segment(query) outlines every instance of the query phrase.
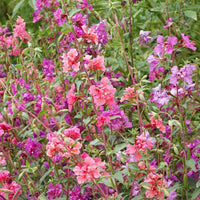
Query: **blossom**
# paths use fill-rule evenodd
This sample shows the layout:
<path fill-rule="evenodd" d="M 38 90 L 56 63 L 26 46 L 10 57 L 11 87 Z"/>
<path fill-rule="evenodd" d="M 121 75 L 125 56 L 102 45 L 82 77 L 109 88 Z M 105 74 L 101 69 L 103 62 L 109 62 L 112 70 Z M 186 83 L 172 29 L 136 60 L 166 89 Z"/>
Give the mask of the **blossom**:
<path fill-rule="evenodd" d="M 69 137 L 75 140 L 77 139 L 81 139 L 80 130 L 79 128 L 75 127 L 70 127 L 72 128 L 65 129 L 63 132 L 66 137 Z"/>
<path fill-rule="evenodd" d="M 85 183 L 87 181 L 92 181 L 93 179 L 97 179 L 101 177 L 105 171 L 105 162 L 102 162 L 100 158 L 97 158 L 99 157 L 93 159 L 93 158 L 89 156 L 85 156 L 87 157 L 82 161 L 75 167 L 73 171 L 74 171 L 75 175 L 77 176 L 77 180 L 79 184 Z"/>
<path fill-rule="evenodd" d="M 165 187 L 167 187 L 167 182 L 164 178 L 163 179 L 161 174 L 155 174 L 152 173 L 148 174 L 144 182 L 148 183 L 149 184 L 148 187 L 150 189 L 147 189 L 146 194 L 145 192 L 147 198 L 154 198 L 154 197 L 159 200 L 162 199 L 163 199 L 164 192 L 161 190 Z"/>
<path fill-rule="evenodd" d="M 81 27 L 84 25 L 86 25 L 87 21 L 87 15 L 82 16 L 82 13 L 77 13 L 70 19 L 76 23 L 76 26 Z"/>
<path fill-rule="evenodd" d="M 153 128 L 157 128 L 163 133 L 165 133 L 166 132 L 165 127 L 163 124 L 163 122 L 161 118 L 159 117 L 161 116 L 156 116 L 158 117 L 154 116 L 151 112 L 149 115 L 151 116 L 150 119 L 151 122 L 145 126 L 146 128 L 149 127 Z"/>
<path fill-rule="evenodd" d="M 1 184 L 6 181 L 6 178 L 10 175 L 9 171 L 5 170 L 1 170 L 3 171 L 0 171 L 0 182 Z"/>
<path fill-rule="evenodd" d="M 69 112 L 71 112 L 73 107 L 73 105 L 77 100 L 78 98 L 75 94 L 75 84 L 72 84 L 71 88 L 67 95 L 66 96 L 67 101 L 68 105 Z"/>
<path fill-rule="evenodd" d="M 25 27 L 25 23 L 23 19 L 22 19 L 19 15 L 15 24 L 14 33 L 14 37 L 19 37 L 23 42 L 27 42 L 27 41 L 31 40 L 31 36 L 26 32 Z"/>
<path fill-rule="evenodd" d="M 65 19 L 66 15 L 64 14 L 62 14 L 62 9 L 58 8 L 54 13 L 54 16 L 56 20 L 58 26 L 62 26 L 62 24 L 66 23 L 66 17 Z"/>
<path fill-rule="evenodd" d="M 92 10 L 93 9 L 91 5 L 92 4 L 89 4 L 87 0 L 77 0 L 82 4 L 79 4 L 76 6 L 82 9 L 85 9 L 86 8 L 90 10 Z"/>
<path fill-rule="evenodd" d="M 51 200 L 56 199 L 61 197 L 62 189 L 62 185 L 61 184 L 57 184 L 54 186 L 53 187 L 53 183 L 49 183 L 48 188 L 48 199 Z"/>
<path fill-rule="evenodd" d="M 84 34 L 82 36 L 83 40 L 84 39 L 89 43 L 93 42 L 94 44 L 98 44 L 98 35 L 97 35 L 95 26 L 90 27 L 88 31 L 87 28 L 84 24 L 82 27 L 82 28 L 84 32 Z"/>
<path fill-rule="evenodd" d="M 78 62 L 78 53 L 76 49 L 72 48 L 68 53 L 64 53 L 62 57 L 63 61 L 62 59 L 63 67 L 62 65 L 63 69 L 63 73 L 64 71 L 65 73 L 72 70 L 78 71 L 79 70 L 80 62 Z"/>
<path fill-rule="evenodd" d="M 42 147 L 42 145 L 38 142 L 35 140 L 31 138 L 28 138 L 25 145 L 24 144 L 24 148 L 28 153 L 29 155 L 34 157 L 35 158 L 39 157 Z"/>
<path fill-rule="evenodd" d="M 3 153 L 4 152 L 0 152 L 0 164 L 1 166 L 5 166 L 6 164 L 6 159 Z"/>
<path fill-rule="evenodd" d="M 104 56 L 97 56 L 97 57 L 93 59 L 92 60 L 90 56 L 85 56 L 84 59 L 87 63 L 86 65 L 85 63 L 85 67 L 88 69 L 93 70 L 98 70 L 98 69 L 102 71 L 105 71 L 106 67 L 105 69 L 104 60 Z"/>
<path fill-rule="evenodd" d="M 78 142 L 77 142 L 71 138 L 64 135 L 60 135 L 55 132 L 53 133 L 46 134 L 49 141 L 46 146 L 47 154 L 50 158 L 53 158 L 55 156 L 65 157 L 67 158 L 72 156 L 73 155 L 78 155 L 80 152 L 80 148 L 83 146 Z"/>
<path fill-rule="evenodd" d="M 137 98 L 137 94 L 135 90 L 135 88 L 133 88 L 129 87 L 125 89 L 125 93 L 124 94 L 121 98 L 121 102 L 125 101 L 126 100 L 131 101 L 136 99 Z"/>
<path fill-rule="evenodd" d="M 153 93 L 151 93 L 151 97 L 152 95 L 151 100 L 152 102 L 157 103 L 157 106 L 160 107 L 164 105 L 165 104 L 167 105 L 168 104 L 170 99 L 168 95 L 167 94 L 166 90 L 165 89 L 163 90 L 161 89 L 161 85 L 160 83 L 157 87 L 152 89 L 153 91 Z"/>
<path fill-rule="evenodd" d="M 36 98 L 29 92 L 25 92 L 27 93 L 22 93 L 23 99 L 23 100 L 27 102 L 32 101 Z"/>
<path fill-rule="evenodd" d="M 192 40 L 192 42 L 189 40 L 190 36 L 185 36 L 184 33 L 181 33 L 181 36 L 183 40 L 183 44 L 185 48 L 186 47 L 193 50 L 194 51 L 196 51 L 196 47 L 194 46 L 195 44 Z"/>
<path fill-rule="evenodd" d="M 139 37 L 139 41 L 140 45 L 145 46 L 149 43 L 147 42 L 152 40 L 152 37 L 149 36 L 151 32 L 152 31 L 146 31 L 140 30 Z"/>
<path fill-rule="evenodd" d="M 9 184 L 10 183 L 5 183 L 3 187 L 2 188 L 2 189 L 6 189 L 11 191 L 12 192 L 8 193 L 8 196 L 9 200 L 17 200 L 20 195 L 21 195 L 22 191 L 21 189 L 20 191 L 21 186 L 17 183 L 14 181 L 13 181 Z M 1 194 L 4 198 L 6 195 L 6 193 L 5 192 L 1 192 L 0 190 L 0 196 Z M 16 196 L 15 197 L 15 198 L 12 197 Z"/>
<path fill-rule="evenodd" d="M 95 34 L 96 33 L 98 37 L 98 44 L 101 44 L 102 46 L 106 44 L 107 44 L 109 38 L 110 39 L 111 37 L 107 35 L 107 33 L 105 29 L 105 23 L 104 21 L 100 23 L 96 26 Z"/>
<path fill-rule="evenodd" d="M 131 122 L 130 123 L 128 118 L 125 114 L 124 111 L 119 109 L 119 106 L 115 105 L 114 105 L 112 109 L 113 110 L 103 111 L 101 115 L 97 117 L 97 127 L 101 129 L 104 125 L 104 123 L 110 127 L 108 128 L 114 129 L 112 130 L 121 131 L 125 129 L 123 128 L 130 128 L 132 127 L 132 123 Z"/>
<path fill-rule="evenodd" d="M 153 146 L 155 143 L 155 139 L 148 136 L 148 132 L 144 132 L 146 133 L 142 133 L 139 137 L 138 135 L 135 140 L 135 144 L 133 145 L 128 144 L 127 149 L 125 152 L 126 153 L 134 156 L 135 161 L 138 162 L 142 157 L 141 153 L 145 153 L 147 150 L 148 149 L 150 150 Z"/>
<path fill-rule="evenodd" d="M 55 68 L 55 66 L 52 60 L 46 59 L 44 57 L 42 65 L 42 69 L 43 73 L 48 80 L 49 80 L 53 79 L 54 75 L 53 77 L 53 72 Z"/>
<path fill-rule="evenodd" d="M 164 22 L 167 24 L 162 28 L 166 29 L 169 28 L 172 24 L 172 18 L 170 18 Z"/>
<path fill-rule="evenodd" d="M 114 106 L 115 102 L 114 97 L 116 89 L 110 84 L 107 83 L 109 83 L 109 79 L 107 77 L 103 77 L 101 81 L 101 85 L 99 86 L 92 85 L 89 89 L 89 93 L 93 96 L 95 105 L 97 106 L 101 106 L 107 104 L 111 109 Z"/>
<path fill-rule="evenodd" d="M 192 76 L 191 76 L 194 70 L 195 72 L 196 68 L 196 65 L 192 65 L 188 64 L 186 65 L 182 68 L 179 71 L 178 68 L 179 67 L 175 66 L 171 69 L 172 74 L 170 78 L 170 83 L 173 85 L 177 85 L 178 80 L 181 79 L 188 83 L 188 84 L 192 84 Z"/>

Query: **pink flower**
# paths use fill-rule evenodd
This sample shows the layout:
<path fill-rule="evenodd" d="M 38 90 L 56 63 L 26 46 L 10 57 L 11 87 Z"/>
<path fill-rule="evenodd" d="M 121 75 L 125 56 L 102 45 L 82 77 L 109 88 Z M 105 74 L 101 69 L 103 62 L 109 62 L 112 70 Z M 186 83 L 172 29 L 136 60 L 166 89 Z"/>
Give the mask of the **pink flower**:
<path fill-rule="evenodd" d="M 160 116 L 155 117 L 152 113 L 148 114 L 151 116 L 150 119 L 151 120 L 150 124 L 148 124 L 144 127 L 148 128 L 149 127 L 153 128 L 157 128 L 163 133 L 167 132 L 166 131 L 165 126 L 164 127 L 163 122 L 161 118 L 160 117 Z"/>
<path fill-rule="evenodd" d="M 102 162 L 100 158 L 93 158 L 87 155 L 86 156 L 78 165 L 73 170 L 76 176 L 77 176 L 77 180 L 79 184 L 81 184 L 87 181 L 92 181 L 92 180 L 100 178 L 105 172 L 105 162 Z"/>
<path fill-rule="evenodd" d="M 25 42 L 25 43 L 29 41 L 30 39 L 31 41 L 31 36 L 26 32 L 25 27 L 25 23 L 23 19 L 22 19 L 19 15 L 15 24 L 14 33 L 14 37 L 18 37 L 23 41 L 21 42 Z"/>
<path fill-rule="evenodd" d="M 84 35 L 82 35 L 83 40 L 84 39 L 89 43 L 94 42 L 92 43 L 98 44 L 98 37 L 97 33 L 94 32 L 96 31 L 95 27 L 90 27 L 88 31 L 87 28 L 84 24 L 82 27 L 82 28 L 84 32 Z"/>
<path fill-rule="evenodd" d="M 63 72 L 65 72 L 65 73 L 72 70 L 77 71 L 79 70 L 80 62 L 78 62 L 78 53 L 76 49 L 72 48 L 68 53 L 64 53 L 62 57 L 63 61 L 62 59 L 63 67 Z"/>
<path fill-rule="evenodd" d="M 57 155 L 62 157 L 66 157 L 67 158 L 72 156 L 73 155 L 78 155 L 82 146 L 79 142 L 77 142 L 71 138 L 64 135 L 60 135 L 56 133 L 50 133 L 46 135 L 49 141 L 46 146 L 47 154 L 50 158 L 52 158 Z"/>
<path fill-rule="evenodd" d="M 5 166 L 6 164 L 6 159 L 3 153 L 1 151 L 0 153 L 0 164 L 1 166 Z"/>
<path fill-rule="evenodd" d="M 154 198 L 154 197 L 159 200 L 162 199 L 163 199 L 164 192 L 161 190 L 165 187 L 167 187 L 167 183 L 165 179 L 162 178 L 162 175 L 158 174 L 149 173 L 144 182 L 151 184 L 147 186 L 150 188 L 145 193 L 147 198 Z"/>
<path fill-rule="evenodd" d="M 103 115 L 97 117 L 97 123 L 96 124 L 98 128 L 102 130 L 105 123 L 107 126 L 110 122 L 110 118 L 106 116 L 101 116 Z"/>
<path fill-rule="evenodd" d="M 185 36 L 184 33 L 181 33 L 181 36 L 183 40 L 183 44 L 185 48 L 186 47 L 193 50 L 194 51 L 196 51 L 196 47 L 194 46 L 195 44 L 192 40 L 192 42 L 189 40 L 190 36 Z"/>
<path fill-rule="evenodd" d="M 98 56 L 95 58 L 91 60 L 90 57 L 91 56 L 86 56 L 85 59 L 88 63 L 86 64 L 85 65 L 86 68 L 92 70 L 98 70 L 98 69 L 102 71 L 105 71 L 106 67 L 105 69 L 104 60 L 104 56 Z"/>
<path fill-rule="evenodd" d="M 147 136 L 146 137 L 144 133 L 139 136 L 137 136 L 135 140 L 135 144 L 134 145 L 130 145 L 130 143 L 127 147 L 127 150 L 125 151 L 126 153 L 134 156 L 136 162 L 138 162 L 142 157 L 141 153 L 145 153 L 147 150 L 148 148 L 149 150 L 153 147 L 154 143 L 153 139 L 155 138 L 151 138 Z"/>
<path fill-rule="evenodd" d="M 3 171 L 0 171 L 0 183 L 5 182 L 7 177 L 10 175 L 9 171 L 5 170 L 1 170 Z"/>
<path fill-rule="evenodd" d="M 22 187 L 14 181 L 13 180 L 11 184 L 5 183 L 5 184 L 2 188 L 2 189 L 6 189 L 11 191 L 11 193 L 8 193 L 8 199 L 11 200 L 17 200 L 18 198 L 18 196 L 20 196 L 22 192 L 22 190 L 18 190 Z M 6 193 L 2 192 L 0 192 L 0 196 L 1 194 L 4 198 L 6 195 Z M 15 198 L 13 198 L 14 196 L 15 194 Z"/>
<path fill-rule="evenodd" d="M 103 77 L 101 81 L 102 84 L 100 86 L 96 86 L 94 85 L 90 86 L 89 91 L 92 96 L 93 96 L 95 105 L 97 106 L 101 106 L 106 104 L 108 105 L 110 109 L 115 105 L 115 102 L 114 97 L 116 89 L 110 84 L 107 83 L 109 83 L 109 79 L 107 77 Z"/>
<path fill-rule="evenodd" d="M 63 132 L 66 137 L 69 137 L 75 140 L 77 139 L 81 139 L 80 130 L 80 129 L 76 127 L 72 127 L 72 128 L 65 129 L 64 132 Z"/>
<path fill-rule="evenodd" d="M 121 102 L 125 101 L 126 100 L 131 101 L 135 99 L 136 99 L 137 95 L 137 93 L 136 93 L 134 88 L 129 87 L 125 89 L 125 93 L 124 94 L 121 98 Z"/>
<path fill-rule="evenodd" d="M 73 105 L 77 100 L 78 98 L 75 94 L 75 84 L 72 84 L 71 88 L 67 95 L 66 95 L 68 106 L 69 112 L 71 112 L 73 107 Z"/>

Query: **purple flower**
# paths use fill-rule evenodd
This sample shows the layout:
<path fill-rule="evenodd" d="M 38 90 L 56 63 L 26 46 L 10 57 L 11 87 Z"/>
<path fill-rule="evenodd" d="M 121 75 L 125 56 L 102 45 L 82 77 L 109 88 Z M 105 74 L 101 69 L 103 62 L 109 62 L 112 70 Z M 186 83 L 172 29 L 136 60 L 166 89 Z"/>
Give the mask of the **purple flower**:
<path fill-rule="evenodd" d="M 175 191 L 176 190 L 171 190 L 169 193 L 169 198 L 168 196 L 167 200 L 172 200 L 176 199 L 177 195 Z"/>
<path fill-rule="evenodd" d="M 145 31 L 141 30 L 139 34 L 140 38 L 139 36 L 139 42 L 141 46 L 147 46 L 148 42 L 149 41 L 153 40 L 151 39 L 153 38 L 148 35 L 152 32 L 150 31 Z"/>
<path fill-rule="evenodd" d="M 24 148 L 30 156 L 32 156 L 36 158 L 39 157 L 42 147 L 42 145 L 34 139 L 34 141 L 32 138 L 28 138 L 25 145 L 24 144 Z"/>
<path fill-rule="evenodd" d="M 191 65 L 189 64 L 185 66 L 179 70 L 178 71 L 178 67 L 176 66 L 174 66 L 171 70 L 172 74 L 170 78 L 170 84 L 175 85 L 177 85 L 178 80 L 181 79 L 188 83 L 188 84 L 192 84 L 192 76 L 191 76 L 194 70 L 196 70 L 196 65 Z"/>
<path fill-rule="evenodd" d="M 66 24 L 66 15 L 62 14 L 62 9 L 58 8 L 54 13 L 54 16 L 56 20 L 58 26 L 60 26 L 64 24 L 65 22 Z"/>
<path fill-rule="evenodd" d="M 95 33 L 97 33 L 98 39 L 98 43 L 102 45 L 102 46 L 106 44 L 107 43 L 109 38 L 110 38 L 107 34 L 106 30 L 105 29 L 105 22 L 100 22 L 102 23 L 99 23 L 96 27 Z"/>
<path fill-rule="evenodd" d="M 62 186 L 61 184 L 56 184 L 54 187 L 52 183 L 49 183 L 48 188 L 48 198 L 49 200 L 53 200 L 57 198 L 61 198 Z"/>
<path fill-rule="evenodd" d="M 92 10 L 93 9 L 91 5 L 92 4 L 89 4 L 87 0 L 82 0 L 81 4 L 80 4 L 76 6 L 82 9 L 86 8 L 90 10 Z"/>
<path fill-rule="evenodd" d="M 128 121 L 130 120 L 128 118 L 125 114 L 123 110 L 119 110 L 119 108 L 116 104 L 113 109 L 114 110 L 111 110 L 105 111 L 100 115 L 104 117 L 108 117 L 110 118 L 110 122 L 111 122 L 108 126 L 113 129 L 119 131 L 124 129 L 125 128 L 130 128 L 132 127 L 132 123 Z"/>
<path fill-rule="evenodd" d="M 81 189 L 83 189 L 79 186 L 74 186 L 74 188 L 72 191 L 71 189 L 69 193 L 70 195 L 69 200 L 86 200 L 93 199 L 93 193 L 91 188 L 87 185 L 85 187 L 85 191 L 84 195 L 82 192 L 81 194 Z"/>
<path fill-rule="evenodd" d="M 170 99 L 169 98 L 165 89 L 163 90 L 161 89 L 161 85 L 160 83 L 157 87 L 152 89 L 153 91 L 153 93 L 151 93 L 151 97 L 152 96 L 150 100 L 155 103 L 157 103 L 157 106 L 160 107 L 164 105 L 165 104 L 167 105 L 168 104 Z"/>
<path fill-rule="evenodd" d="M 27 102 L 32 101 L 36 98 L 31 94 L 32 93 L 27 92 L 22 94 L 23 98 L 23 100 Z"/>
<path fill-rule="evenodd" d="M 184 33 L 181 33 L 181 36 L 183 40 L 183 44 L 185 48 L 186 47 L 193 50 L 194 51 L 196 51 L 196 47 L 194 46 L 195 44 L 196 43 L 192 42 L 189 40 L 190 36 L 185 36 Z"/>
<path fill-rule="evenodd" d="M 75 23 L 76 21 L 76 26 L 81 27 L 84 25 L 86 25 L 87 21 L 87 15 L 82 16 L 82 14 L 81 13 L 77 13 L 71 18 Z"/>
<path fill-rule="evenodd" d="M 44 58 L 43 61 L 43 72 L 46 78 L 49 79 L 53 79 L 54 75 L 53 77 L 53 71 L 55 68 L 54 64 L 52 60 L 49 60 Z"/>

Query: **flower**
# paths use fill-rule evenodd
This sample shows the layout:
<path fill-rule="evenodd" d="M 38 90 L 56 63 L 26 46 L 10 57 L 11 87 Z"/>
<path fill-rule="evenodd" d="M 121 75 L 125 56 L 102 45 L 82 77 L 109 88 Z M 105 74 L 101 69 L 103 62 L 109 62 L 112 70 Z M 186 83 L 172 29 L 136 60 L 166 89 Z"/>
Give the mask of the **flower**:
<path fill-rule="evenodd" d="M 166 90 L 165 89 L 163 90 L 161 89 L 161 85 L 160 83 L 157 87 L 152 89 L 153 91 L 153 93 L 151 93 L 151 97 L 152 95 L 151 100 L 152 102 L 157 103 L 157 106 L 160 107 L 164 105 L 165 104 L 167 105 L 168 104 L 170 99 L 168 95 L 167 94 Z"/>
<path fill-rule="evenodd" d="M 107 104 L 111 109 L 115 104 L 115 102 L 114 97 L 116 89 L 110 84 L 109 86 L 108 82 L 109 84 L 109 79 L 107 77 L 103 77 L 101 81 L 101 85 L 99 86 L 92 85 L 89 89 L 89 93 L 93 96 L 95 105 L 97 106 L 101 106 Z"/>
<path fill-rule="evenodd" d="M 66 24 L 66 17 L 65 19 L 66 15 L 64 14 L 62 14 L 62 9 L 59 8 L 53 13 L 56 20 L 57 25 L 60 26 L 62 26 L 65 22 Z"/>
<path fill-rule="evenodd" d="M 150 189 L 147 189 L 146 194 L 145 192 L 147 198 L 154 198 L 154 197 L 159 200 L 162 199 L 163 199 L 164 192 L 161 190 L 165 187 L 167 187 L 167 182 L 163 177 L 162 179 L 162 175 L 158 174 L 155 174 L 152 173 L 148 174 L 144 182 L 148 183 L 149 184 L 151 185 L 146 186 Z"/>
<path fill-rule="evenodd" d="M 139 137 L 138 135 L 135 140 L 135 144 L 133 145 L 128 144 L 127 149 L 125 152 L 127 154 L 133 155 L 136 162 L 138 162 L 142 157 L 141 152 L 144 153 L 148 150 L 146 149 L 151 149 L 155 143 L 155 139 L 150 137 L 149 138 L 149 134 L 148 132 L 144 132 L 146 133 L 142 133 Z"/>
<path fill-rule="evenodd" d="M 24 148 L 28 153 L 29 155 L 34 157 L 35 158 L 39 157 L 42 147 L 42 145 L 38 142 L 36 141 L 38 140 L 33 140 L 32 138 L 28 138 L 25 145 L 24 144 Z"/>
<path fill-rule="evenodd" d="M 69 137 L 75 140 L 77 139 L 81 139 L 80 130 L 79 128 L 75 127 L 70 127 L 72 128 L 65 129 L 63 132 L 66 137 Z"/>
<path fill-rule="evenodd" d="M 75 94 L 75 84 L 72 84 L 71 88 L 67 95 L 66 96 L 67 101 L 68 105 L 69 112 L 71 112 L 73 107 L 73 105 L 77 100 L 78 98 Z"/>
<path fill-rule="evenodd" d="M 63 73 L 64 71 L 65 73 L 72 70 L 77 71 L 79 70 L 80 62 L 78 62 L 78 53 L 76 49 L 72 48 L 68 53 L 64 53 L 62 57 L 63 61 L 62 59 L 63 67 L 62 65 L 63 69 Z"/>
<path fill-rule="evenodd" d="M 105 171 L 105 162 L 102 162 L 100 158 L 93 158 L 87 155 L 84 160 L 83 160 L 79 163 L 78 164 L 73 170 L 76 176 L 77 176 L 77 180 L 79 184 L 85 183 L 87 181 L 92 181 L 93 179 L 97 179 L 101 177 L 104 173 Z"/>
<path fill-rule="evenodd" d="M 0 164 L 1 166 L 5 166 L 6 164 L 6 159 L 3 153 L 4 152 L 0 152 Z"/>
<path fill-rule="evenodd" d="M 22 19 L 19 15 L 15 24 L 14 33 L 14 37 L 18 37 L 23 41 L 21 42 L 25 42 L 25 43 L 29 41 L 30 39 L 31 41 L 31 36 L 26 32 L 25 27 L 25 23 L 23 19 Z"/>
<path fill-rule="evenodd" d="M 44 57 L 42 65 L 42 69 L 43 73 L 48 80 L 49 80 L 53 79 L 54 75 L 53 77 L 53 72 L 55 68 L 55 66 L 52 60 L 46 59 Z"/>
<path fill-rule="evenodd" d="M 146 31 L 140 30 L 139 37 L 139 42 L 141 46 L 147 46 L 149 40 L 150 42 L 152 39 L 153 38 L 149 36 L 151 32 L 152 31 Z"/>
<path fill-rule="evenodd" d="M 129 87 L 125 89 L 125 93 L 124 94 L 121 98 L 121 102 L 125 101 L 126 100 L 131 101 L 136 99 L 137 98 L 137 94 L 135 90 L 135 88 L 133 88 Z"/>
<path fill-rule="evenodd" d="M 21 195 L 22 191 L 21 189 L 20 191 L 21 186 L 14 181 L 13 180 L 10 184 L 6 183 L 5 184 L 1 189 L 11 190 L 10 191 L 12 192 L 8 193 L 8 196 L 9 200 L 17 200 L 20 195 Z M 6 193 L 5 192 L 1 192 L 0 190 L 0 196 L 1 194 L 4 198 L 6 195 Z M 15 198 L 12 197 L 16 196 L 15 197 Z"/>
<path fill-rule="evenodd" d="M 98 44 L 98 36 L 96 32 L 96 27 L 94 26 L 90 27 L 88 31 L 87 28 L 84 24 L 82 27 L 82 31 L 83 29 L 84 33 L 82 36 L 83 40 L 84 39 L 89 43 L 93 42 L 94 44 Z"/>
<path fill-rule="evenodd" d="M 48 188 L 48 199 L 51 200 L 56 199 L 61 197 L 62 189 L 62 185 L 61 184 L 57 184 L 54 186 L 53 187 L 53 183 L 49 183 Z"/>
<path fill-rule="evenodd" d="M 186 47 L 193 50 L 194 51 L 196 51 L 196 47 L 194 46 L 195 44 L 196 43 L 192 42 L 189 40 L 190 36 L 185 36 L 184 33 L 181 33 L 181 35 L 183 42 L 184 47 Z"/>
<path fill-rule="evenodd" d="M 73 155 L 78 155 L 82 146 L 79 142 L 77 142 L 71 138 L 64 135 L 60 135 L 55 132 L 53 133 L 51 133 L 47 134 L 47 138 L 49 141 L 46 146 L 47 154 L 50 158 L 52 158 L 56 156 L 62 157 L 66 157 L 67 158 L 72 156 Z"/>
<path fill-rule="evenodd" d="M 171 69 L 172 74 L 170 78 L 170 84 L 175 85 L 177 85 L 178 80 L 181 79 L 188 83 L 188 84 L 192 84 L 192 76 L 191 76 L 194 70 L 195 72 L 196 68 L 196 65 L 192 65 L 188 64 L 186 65 L 182 68 L 179 71 L 178 68 L 179 67 L 175 66 Z"/>
<path fill-rule="evenodd" d="M 85 56 L 84 59 L 87 63 L 86 65 L 85 63 L 85 67 L 88 69 L 93 70 L 98 70 L 98 69 L 102 71 L 105 71 L 106 67 L 105 69 L 104 60 L 104 56 L 98 56 L 95 58 L 91 60 L 91 58 L 90 60 L 91 56 Z"/>

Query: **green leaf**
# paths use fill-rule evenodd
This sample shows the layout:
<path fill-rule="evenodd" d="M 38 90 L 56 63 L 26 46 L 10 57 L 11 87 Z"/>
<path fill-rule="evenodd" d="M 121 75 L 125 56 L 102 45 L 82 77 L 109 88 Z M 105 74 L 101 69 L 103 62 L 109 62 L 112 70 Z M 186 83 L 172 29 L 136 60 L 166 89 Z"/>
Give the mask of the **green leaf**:
<path fill-rule="evenodd" d="M 90 145 L 96 146 L 97 145 L 104 145 L 103 142 L 102 142 L 98 139 L 93 140 L 91 143 L 90 141 Z"/>
<path fill-rule="evenodd" d="M 77 13 L 82 10 L 80 9 L 74 8 L 76 9 L 72 9 L 69 14 L 70 18 L 73 16 L 75 16 L 73 15 Z"/>
<path fill-rule="evenodd" d="M 41 194 L 38 198 L 38 200 L 48 200 L 47 197 L 44 196 L 44 194 Z"/>
<path fill-rule="evenodd" d="M 21 1 L 17 3 L 13 10 L 12 18 L 15 16 L 20 8 L 21 7 L 22 7 L 25 2 L 25 0 L 21 0 Z"/>
<path fill-rule="evenodd" d="M 192 194 L 191 200 L 195 200 L 196 198 L 200 193 L 200 187 L 198 188 L 196 188 Z"/>
<path fill-rule="evenodd" d="M 123 144 L 116 145 L 114 149 L 114 152 L 118 152 L 123 149 L 129 144 L 127 143 L 121 143 Z"/>
<path fill-rule="evenodd" d="M 141 200 L 145 198 L 141 195 L 139 195 L 131 199 L 134 200 Z"/>
<path fill-rule="evenodd" d="M 113 178 L 117 179 L 120 183 L 123 183 L 124 182 L 122 174 L 122 172 L 118 171 L 120 172 L 115 173 L 113 176 Z"/>
<path fill-rule="evenodd" d="M 44 175 L 40 178 L 39 183 L 41 184 L 44 180 L 51 172 L 53 170 L 48 170 L 48 171 L 44 173 Z"/>
<path fill-rule="evenodd" d="M 15 193 L 12 199 L 13 200 L 17 199 L 16 198 L 16 197 L 21 189 L 20 187 Z"/>
<path fill-rule="evenodd" d="M 193 19 L 193 20 L 197 21 L 197 13 L 194 11 L 188 10 L 184 12 L 185 16 L 186 16 Z"/>
<path fill-rule="evenodd" d="M 186 165 L 192 169 L 194 171 L 196 171 L 195 162 L 193 159 L 188 160 L 186 161 Z"/>

